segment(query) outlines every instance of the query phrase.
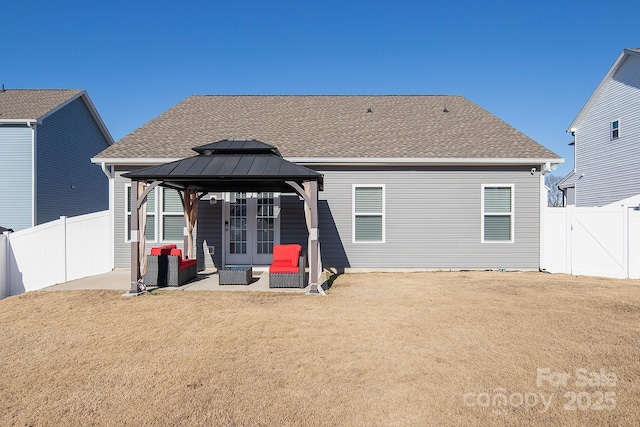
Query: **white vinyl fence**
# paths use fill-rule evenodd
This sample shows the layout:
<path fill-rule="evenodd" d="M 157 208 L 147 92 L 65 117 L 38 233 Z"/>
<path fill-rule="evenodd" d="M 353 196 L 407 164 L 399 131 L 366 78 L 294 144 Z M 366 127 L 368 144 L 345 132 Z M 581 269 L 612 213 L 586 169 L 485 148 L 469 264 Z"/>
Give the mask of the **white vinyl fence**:
<path fill-rule="evenodd" d="M 58 283 L 111 271 L 113 265 L 110 242 L 111 230 L 109 210 L 70 218 L 62 217 L 57 220 L 21 231 L 4 234 L 0 240 L 0 298 L 40 289 Z"/>
<path fill-rule="evenodd" d="M 634 206 L 622 201 L 618 203 L 601 207 L 580 207 L 570 206 L 563 208 L 546 208 L 544 239 L 544 260 L 543 267 L 550 272 L 618 278 L 640 278 L 640 208 L 636 202 Z"/>

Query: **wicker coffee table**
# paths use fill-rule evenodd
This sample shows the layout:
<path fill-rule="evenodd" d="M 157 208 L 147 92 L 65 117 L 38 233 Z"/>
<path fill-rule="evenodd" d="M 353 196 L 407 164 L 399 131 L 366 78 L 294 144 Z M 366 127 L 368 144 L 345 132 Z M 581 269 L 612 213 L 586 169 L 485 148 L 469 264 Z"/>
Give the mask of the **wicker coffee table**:
<path fill-rule="evenodd" d="M 234 266 L 232 267 L 225 267 L 219 270 L 219 285 L 248 285 L 251 283 L 253 274 L 252 273 L 252 266 Z"/>

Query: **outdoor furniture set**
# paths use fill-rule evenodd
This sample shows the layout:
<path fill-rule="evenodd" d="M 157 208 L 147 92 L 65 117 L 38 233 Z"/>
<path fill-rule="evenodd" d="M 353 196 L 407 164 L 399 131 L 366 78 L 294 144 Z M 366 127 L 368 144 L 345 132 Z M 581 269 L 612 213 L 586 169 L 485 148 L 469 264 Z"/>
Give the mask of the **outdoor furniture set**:
<path fill-rule="evenodd" d="M 149 255 L 147 255 L 147 270 L 144 281 L 146 286 L 168 286 L 177 287 L 197 277 L 197 260 L 193 259 L 183 258 L 181 249 L 177 248 L 175 244 L 152 248 Z"/>

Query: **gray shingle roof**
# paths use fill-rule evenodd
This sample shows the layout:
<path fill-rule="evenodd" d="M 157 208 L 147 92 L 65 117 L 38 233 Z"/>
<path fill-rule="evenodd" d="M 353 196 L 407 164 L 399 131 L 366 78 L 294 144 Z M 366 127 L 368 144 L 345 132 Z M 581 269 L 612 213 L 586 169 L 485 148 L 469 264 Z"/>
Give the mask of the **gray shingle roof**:
<path fill-rule="evenodd" d="M 555 154 L 479 106 L 460 96 L 422 95 L 368 96 L 364 95 L 352 96 L 206 96 L 188 98 L 139 128 L 99 154 L 97 158 L 181 158 L 193 155 L 192 147 L 226 139 L 256 139 L 276 146 L 285 158 L 559 158 Z"/>
<path fill-rule="evenodd" d="M 4 91 L 0 91 L 0 120 L 19 119 L 38 119 L 65 102 L 83 92 L 82 90 L 33 89 L 7 89 Z"/>

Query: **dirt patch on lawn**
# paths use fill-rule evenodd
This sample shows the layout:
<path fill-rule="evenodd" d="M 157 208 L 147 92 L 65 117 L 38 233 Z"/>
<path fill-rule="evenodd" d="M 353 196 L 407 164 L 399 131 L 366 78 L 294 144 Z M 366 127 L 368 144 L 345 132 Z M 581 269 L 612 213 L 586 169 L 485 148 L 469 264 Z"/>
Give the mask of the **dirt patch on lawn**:
<path fill-rule="evenodd" d="M 234 292 L 162 292 L 126 299 L 117 291 L 34 292 L 0 301 L 0 359 L 3 363 L 0 385 L 0 425 L 355 425 L 362 426 L 445 425 L 637 425 L 640 415 L 640 283 L 633 281 L 529 273 L 451 272 L 400 274 L 351 274 L 338 277 L 326 298 L 294 294 Z"/>

